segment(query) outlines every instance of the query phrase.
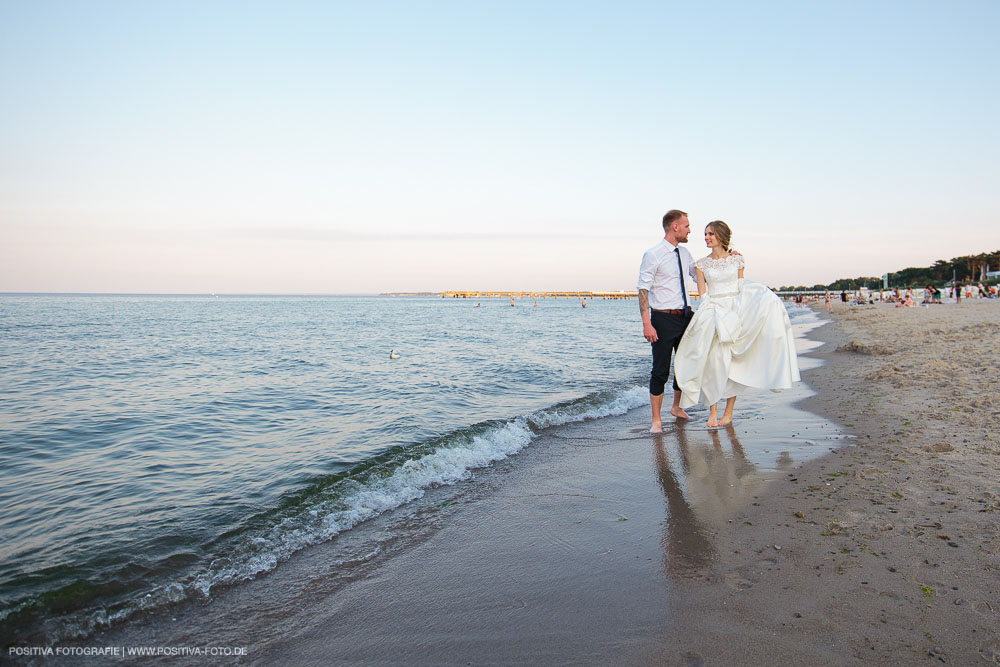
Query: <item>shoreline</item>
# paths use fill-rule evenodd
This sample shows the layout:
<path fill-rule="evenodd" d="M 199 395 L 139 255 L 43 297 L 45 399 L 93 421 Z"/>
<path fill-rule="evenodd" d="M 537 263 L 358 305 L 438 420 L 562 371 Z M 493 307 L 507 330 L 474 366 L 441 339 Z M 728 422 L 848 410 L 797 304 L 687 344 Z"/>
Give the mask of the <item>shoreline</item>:
<path fill-rule="evenodd" d="M 919 331 L 904 332 L 907 321 L 962 347 L 983 323 L 1000 331 L 1000 309 L 973 305 L 970 323 L 944 311 L 866 307 L 834 313 L 834 321 L 808 334 L 824 344 L 804 354 L 827 363 L 803 371 L 804 384 L 820 392 L 794 404 L 780 394 L 769 409 L 755 415 L 751 399 L 737 404 L 738 429 L 704 430 L 704 414 L 685 428 L 672 427 L 660 438 L 645 433 L 648 408 L 547 430 L 533 446 L 477 475 L 476 482 L 434 489 L 413 505 L 301 553 L 268 575 L 226 590 L 206 603 L 193 604 L 101 633 L 84 644 L 163 646 L 223 645 L 251 647 L 239 664 L 608 664 L 721 664 L 794 662 L 798 664 L 906 664 L 920 657 L 964 664 L 1000 656 L 997 631 L 999 531 L 996 526 L 999 444 L 986 419 L 958 430 L 948 414 L 903 425 L 902 413 L 940 395 L 913 383 L 913 364 L 963 362 L 944 358 L 903 363 L 887 334 L 912 343 Z M 838 446 L 827 418 L 853 432 L 855 444 Z M 170 658 L 170 664 L 232 664 L 234 659 Z M 963 456 L 965 445 L 990 459 L 981 466 Z M 968 398 L 970 383 L 961 377 L 948 390 Z M 370 555 L 348 563 L 338 557 L 361 551 Z M 954 436 L 953 450 L 944 451 L 943 433 Z M 869 405 L 887 390 L 889 400 Z M 84 658 L 60 664 L 94 664 Z"/>
<path fill-rule="evenodd" d="M 543 627 L 568 606 L 567 598 L 582 595 L 566 587 L 592 567 L 604 572 L 606 590 L 591 602 L 602 607 L 613 603 L 615 591 L 628 584 L 642 594 L 651 579 L 668 585 L 671 573 L 689 570 L 704 562 L 703 524 L 718 521 L 767 484 L 779 470 L 838 445 L 840 436 L 829 424 L 791 406 L 794 389 L 783 395 L 762 392 L 744 402 L 746 428 L 739 434 L 705 430 L 703 413 L 690 429 L 654 440 L 647 432 L 648 404 L 620 416 L 586 420 L 544 429 L 531 444 L 516 455 L 475 471 L 474 480 L 430 489 L 424 497 L 296 554 L 277 568 L 253 580 L 214 592 L 210 600 L 196 600 L 148 613 L 69 644 L 79 646 L 246 646 L 249 650 L 242 662 L 265 664 L 292 643 L 301 645 L 303 632 L 319 630 L 332 607 L 366 604 L 357 600 L 373 577 L 396 582 L 392 592 L 374 596 L 409 600 L 406 608 L 371 610 L 384 616 L 366 627 L 386 628 L 398 646 L 422 643 L 419 630 L 407 636 L 397 628 L 413 616 L 435 615 L 421 602 L 441 594 L 429 583 L 422 589 L 413 581 L 415 572 L 437 577 L 443 562 L 451 567 L 451 552 L 464 552 L 461 580 L 450 584 L 458 598 L 451 605 L 466 611 L 455 622 L 477 617 L 482 627 L 495 627 L 499 637 L 524 634 L 520 626 L 501 629 L 519 619 L 496 617 L 503 612 L 469 611 L 470 598 L 514 594 L 504 586 L 480 591 L 480 583 L 494 576 L 497 542 L 504 545 L 512 562 L 529 562 L 522 579 L 535 582 L 515 596 L 533 599 L 534 626 Z M 584 655 L 567 639 L 548 658 L 570 662 Z M 662 597 L 644 603 L 634 623 L 662 608 Z M 604 619 L 591 633 L 608 639 L 619 621 Z M 454 661 L 450 653 L 426 654 L 426 664 Z M 558 557 L 564 548 L 579 558 L 572 567 Z M 629 549 L 642 554 L 637 563 L 620 558 Z M 358 660 L 379 662 L 376 647 Z M 541 640 L 521 647 L 527 654 L 547 643 Z M 552 526 L 540 539 L 533 531 L 542 523 Z M 545 513 L 530 522 L 539 502 L 544 502 Z M 774 431 L 775 422 L 796 432 L 789 435 Z M 352 620 L 340 619 L 337 624 L 345 633 Z M 594 542 L 605 543 L 600 553 L 590 550 Z M 573 634 L 573 623 L 563 626 L 567 637 Z M 648 628 L 644 636 L 655 636 L 655 628 Z M 594 518 L 581 523 L 580 515 Z"/>

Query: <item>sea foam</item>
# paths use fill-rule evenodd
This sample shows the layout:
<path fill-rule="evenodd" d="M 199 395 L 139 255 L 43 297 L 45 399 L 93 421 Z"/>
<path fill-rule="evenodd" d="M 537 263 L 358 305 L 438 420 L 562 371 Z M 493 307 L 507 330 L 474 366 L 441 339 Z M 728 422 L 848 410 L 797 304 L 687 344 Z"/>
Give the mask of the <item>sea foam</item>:
<path fill-rule="evenodd" d="M 202 596 L 208 596 L 214 587 L 237 583 L 271 570 L 296 552 L 311 545 L 327 541 L 367 520 L 422 497 L 429 488 L 450 485 L 469 479 L 475 469 L 483 468 L 518 453 L 543 429 L 564 424 L 622 414 L 647 402 L 648 394 L 646 387 L 636 386 L 625 389 L 602 392 L 490 425 L 480 433 L 465 429 L 448 437 L 432 452 L 405 461 L 385 477 L 360 483 L 353 480 L 343 480 L 339 494 L 315 504 L 299 515 L 285 518 L 263 534 L 247 536 L 228 559 L 214 561 L 209 569 L 197 576 L 191 588 Z"/>

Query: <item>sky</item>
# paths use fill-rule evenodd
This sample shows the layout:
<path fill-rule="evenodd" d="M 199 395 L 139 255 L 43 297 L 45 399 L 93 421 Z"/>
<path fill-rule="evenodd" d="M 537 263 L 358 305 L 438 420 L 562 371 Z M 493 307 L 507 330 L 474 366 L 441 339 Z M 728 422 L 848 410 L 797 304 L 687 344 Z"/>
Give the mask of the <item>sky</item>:
<path fill-rule="evenodd" d="M 587 1 L 336 2 L 0 0 L 0 292 L 35 292 L 331 294 L 490 289 L 545 290 L 634 290 L 642 252 L 662 239 L 661 216 L 674 207 L 690 213 L 693 256 L 708 254 L 701 236 L 705 223 L 722 218 L 733 230 L 732 245 L 746 256 L 746 277 L 772 286 L 825 284 L 842 277 L 870 276 L 1000 248 L 998 91 L 1000 2 L 982 1 L 593 2 Z"/>

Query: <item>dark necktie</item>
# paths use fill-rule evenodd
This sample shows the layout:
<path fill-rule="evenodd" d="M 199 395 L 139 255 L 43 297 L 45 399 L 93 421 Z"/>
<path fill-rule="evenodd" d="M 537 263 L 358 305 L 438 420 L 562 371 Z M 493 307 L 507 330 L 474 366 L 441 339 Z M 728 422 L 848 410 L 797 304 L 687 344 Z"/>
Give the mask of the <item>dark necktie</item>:
<path fill-rule="evenodd" d="M 683 268 L 678 246 L 675 250 L 677 258 L 679 270 L 679 275 L 681 287 L 681 291 L 683 300 L 683 307 L 685 314 L 688 308 L 688 304 L 685 285 L 683 275 Z"/>

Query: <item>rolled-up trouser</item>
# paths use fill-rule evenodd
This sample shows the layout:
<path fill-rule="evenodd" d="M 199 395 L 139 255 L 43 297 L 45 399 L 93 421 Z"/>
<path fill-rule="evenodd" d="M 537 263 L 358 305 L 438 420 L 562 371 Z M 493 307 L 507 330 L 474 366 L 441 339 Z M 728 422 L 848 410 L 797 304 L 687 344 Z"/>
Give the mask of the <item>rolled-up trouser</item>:
<path fill-rule="evenodd" d="M 658 340 L 651 344 L 653 360 L 649 386 L 650 395 L 658 396 L 663 394 L 669 374 L 672 353 L 678 346 L 686 328 L 692 317 L 692 312 L 684 315 L 651 311 L 651 322 L 657 333 Z M 679 392 L 679 386 L 674 378 L 673 389 Z"/>

